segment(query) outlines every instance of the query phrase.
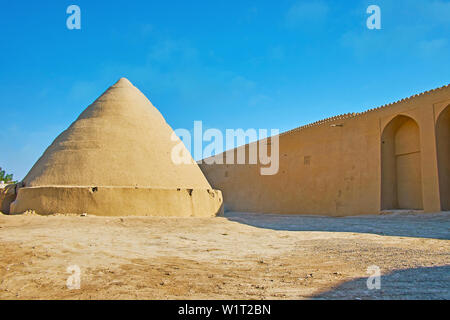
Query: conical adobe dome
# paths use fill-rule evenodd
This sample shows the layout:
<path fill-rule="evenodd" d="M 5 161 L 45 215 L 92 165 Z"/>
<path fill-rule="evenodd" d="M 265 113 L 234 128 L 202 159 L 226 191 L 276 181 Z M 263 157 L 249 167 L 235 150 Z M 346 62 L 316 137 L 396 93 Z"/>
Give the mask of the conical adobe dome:
<path fill-rule="evenodd" d="M 11 211 L 16 214 L 30 209 L 43 214 L 56 213 L 81 213 L 85 212 L 102 215 L 157 215 L 161 216 L 212 215 L 216 214 L 220 208 L 222 199 L 220 192 L 213 191 L 197 164 L 190 158 L 190 164 L 176 164 L 172 159 L 172 151 L 175 146 L 182 147 L 185 153 L 189 154 L 161 114 L 142 93 L 126 79 L 122 78 L 87 108 L 69 128 L 59 135 L 33 167 L 21 183 L 22 188 L 18 190 L 18 196 L 11 206 Z M 201 195 L 203 200 L 195 198 Z"/>
<path fill-rule="evenodd" d="M 160 113 L 143 94 L 126 79 L 122 78 L 102 95 L 80 115 L 78 119 L 54 141 L 23 180 L 27 187 L 64 185 L 75 186 L 137 186 L 159 188 L 195 188 L 212 189 L 195 161 L 188 165 L 177 165 L 171 159 L 173 147 L 179 144 L 181 140 L 171 141 L 173 131 Z"/>

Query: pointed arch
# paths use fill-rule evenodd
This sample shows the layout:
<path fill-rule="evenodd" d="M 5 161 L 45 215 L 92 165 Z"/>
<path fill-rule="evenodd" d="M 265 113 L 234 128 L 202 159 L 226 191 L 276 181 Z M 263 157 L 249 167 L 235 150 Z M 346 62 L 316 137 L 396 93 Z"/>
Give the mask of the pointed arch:
<path fill-rule="evenodd" d="M 439 185 L 440 189 L 441 210 L 446 211 L 450 211 L 450 104 L 442 111 L 437 120 L 436 125 L 437 156 L 438 158 Z"/>
<path fill-rule="evenodd" d="M 382 179 L 381 186 L 382 190 L 381 195 L 381 206 L 382 210 L 398 209 L 406 209 L 423 210 L 423 205 L 421 163 L 421 154 L 420 131 L 419 127 L 416 121 L 410 117 L 401 115 L 395 117 L 387 124 L 382 133 L 381 155 L 382 165 L 381 163 Z"/>

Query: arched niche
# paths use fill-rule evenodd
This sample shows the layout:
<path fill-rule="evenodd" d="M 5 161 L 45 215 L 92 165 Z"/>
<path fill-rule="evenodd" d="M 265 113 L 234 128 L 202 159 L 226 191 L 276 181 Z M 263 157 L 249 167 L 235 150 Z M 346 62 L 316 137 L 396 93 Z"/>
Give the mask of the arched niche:
<path fill-rule="evenodd" d="M 438 163 L 439 181 L 440 190 L 441 208 L 444 211 L 450 211 L 450 104 L 442 112 L 437 119 L 436 128 L 437 150 Z"/>
<path fill-rule="evenodd" d="M 399 115 L 390 121 L 383 131 L 382 136 L 381 155 L 382 165 L 381 163 L 382 181 L 381 206 L 382 210 L 408 209 L 423 210 L 421 162 L 420 130 L 416 121 L 410 117 Z"/>

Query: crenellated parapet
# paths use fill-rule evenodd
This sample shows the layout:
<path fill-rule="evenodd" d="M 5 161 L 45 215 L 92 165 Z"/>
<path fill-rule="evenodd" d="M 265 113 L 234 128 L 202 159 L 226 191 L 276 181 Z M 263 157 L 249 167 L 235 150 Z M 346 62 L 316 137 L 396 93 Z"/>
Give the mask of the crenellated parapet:
<path fill-rule="evenodd" d="M 441 87 L 422 92 L 423 93 L 416 94 L 406 98 L 390 103 L 377 107 L 368 109 L 368 110 L 361 112 L 348 113 L 335 116 L 327 118 L 308 124 L 298 127 L 280 134 L 280 136 L 288 135 L 301 130 L 310 128 L 342 120 L 346 120 L 354 118 L 374 112 L 379 111 L 386 108 L 391 107 L 400 103 L 404 103 L 409 101 L 412 99 L 430 94 L 450 87 L 450 83 Z"/>

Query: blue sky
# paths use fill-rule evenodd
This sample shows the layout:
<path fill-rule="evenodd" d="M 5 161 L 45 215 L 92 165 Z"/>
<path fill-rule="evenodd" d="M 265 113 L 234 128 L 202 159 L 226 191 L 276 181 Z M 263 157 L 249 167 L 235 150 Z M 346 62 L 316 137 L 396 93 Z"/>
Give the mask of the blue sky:
<path fill-rule="evenodd" d="M 162 113 L 173 128 L 191 129 L 195 120 L 202 120 L 204 128 L 274 128 L 284 131 L 337 114 L 361 111 L 450 83 L 450 0 L 296 1 L 236 1 L 232 0 L 186 1 L 102 1 L 98 0 L 48 1 L 10 1 L 0 0 L 0 101 L 2 125 L 0 132 L 0 166 L 21 179 L 56 136 L 105 90 L 122 76 L 126 77 L 145 94 Z M 369 30 L 366 26 L 366 8 L 372 4 L 379 5 L 382 16 L 382 30 Z M 68 30 L 66 26 L 66 7 L 76 3 L 81 9 L 81 30 Z"/>

